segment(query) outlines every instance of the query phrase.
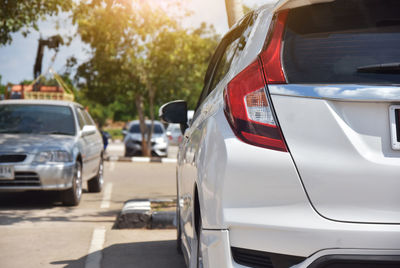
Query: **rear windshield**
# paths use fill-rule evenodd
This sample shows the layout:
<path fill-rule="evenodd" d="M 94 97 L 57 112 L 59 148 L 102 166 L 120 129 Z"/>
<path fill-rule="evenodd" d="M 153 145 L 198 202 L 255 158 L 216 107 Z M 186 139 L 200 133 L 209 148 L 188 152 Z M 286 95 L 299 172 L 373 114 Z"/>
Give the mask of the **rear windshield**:
<path fill-rule="evenodd" d="M 376 84 L 400 84 L 400 0 L 337 0 L 332 2 L 310 5 L 290 10 L 284 37 L 283 63 L 285 72 L 289 83 L 341 83 Z"/>
<path fill-rule="evenodd" d="M 69 107 L 50 105 L 0 105 L 0 133 L 17 134 L 42 134 L 75 135 L 75 128 L 74 119 L 72 111 Z"/>
<path fill-rule="evenodd" d="M 129 130 L 130 133 L 141 133 L 140 129 L 140 125 L 139 124 L 135 124 L 131 126 Z M 154 124 L 154 132 L 152 133 L 161 134 L 164 132 L 162 126 L 158 124 Z M 150 129 L 151 125 L 146 123 L 147 129 Z"/>

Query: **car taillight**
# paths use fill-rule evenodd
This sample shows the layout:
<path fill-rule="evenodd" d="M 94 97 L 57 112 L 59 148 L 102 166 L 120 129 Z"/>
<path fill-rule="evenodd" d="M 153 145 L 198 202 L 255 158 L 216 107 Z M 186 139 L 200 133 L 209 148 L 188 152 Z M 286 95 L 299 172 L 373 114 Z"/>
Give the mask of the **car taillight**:
<path fill-rule="evenodd" d="M 224 98 L 225 104 L 224 108 L 225 114 L 236 136 L 244 142 L 257 146 L 280 151 L 287 152 L 287 150 L 281 131 L 274 118 L 270 101 L 267 96 L 266 89 L 266 84 L 286 83 L 285 77 L 282 68 L 280 53 L 281 49 L 281 42 L 288 11 L 281 11 L 277 16 L 268 46 L 261 54 L 259 58 L 252 63 L 245 69 L 229 82 L 224 92 Z"/>
<path fill-rule="evenodd" d="M 273 28 L 271 32 L 270 31 L 269 41 L 266 48 L 260 55 L 260 56 L 265 74 L 266 80 L 268 84 L 283 84 L 287 83 L 283 70 L 281 58 L 282 45 L 282 41 L 285 28 L 285 24 L 290 10 L 283 10 L 276 14 L 273 24 Z"/>

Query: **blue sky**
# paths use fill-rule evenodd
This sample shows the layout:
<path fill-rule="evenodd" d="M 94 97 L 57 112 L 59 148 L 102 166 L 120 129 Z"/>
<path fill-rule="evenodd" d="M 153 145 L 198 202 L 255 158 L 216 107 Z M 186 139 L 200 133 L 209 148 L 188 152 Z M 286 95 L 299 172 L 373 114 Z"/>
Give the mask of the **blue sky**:
<path fill-rule="evenodd" d="M 13 41 L 11 45 L 4 46 L 0 47 L 0 74 L 2 77 L 2 84 L 9 82 L 16 84 L 25 79 L 33 79 L 33 69 L 38 43 L 40 36 L 46 38 L 55 34 L 67 35 L 71 36 L 76 32 L 76 28 L 72 24 L 67 14 L 59 15 L 61 16 L 49 18 L 39 24 L 40 32 L 34 31 L 25 38 L 19 33 L 13 34 Z M 186 23 L 190 26 L 195 27 L 204 21 L 214 25 L 218 33 L 224 34 L 228 29 L 224 0 L 214 1 L 216 0 L 185 0 L 188 9 L 196 11 Z M 78 62 L 82 62 L 87 59 L 90 48 L 81 42 L 78 35 L 69 46 L 62 46 L 59 51 L 53 66 L 54 70 L 59 73 L 63 73 L 65 69 L 65 65 L 67 58 L 73 56 L 78 59 Z M 45 50 L 43 61 L 42 71 L 45 72 L 49 67 L 54 51 Z M 257 7 L 272 0 L 243 0 L 243 2 L 252 7 Z M 54 26 L 58 23 L 59 25 L 58 29 Z"/>

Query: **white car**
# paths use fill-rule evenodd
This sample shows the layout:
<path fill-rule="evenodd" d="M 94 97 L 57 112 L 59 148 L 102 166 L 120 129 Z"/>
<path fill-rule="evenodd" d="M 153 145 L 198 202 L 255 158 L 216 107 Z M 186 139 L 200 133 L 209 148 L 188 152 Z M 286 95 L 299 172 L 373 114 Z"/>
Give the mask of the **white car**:
<path fill-rule="evenodd" d="M 310 268 L 400 267 L 400 0 L 282 0 L 273 5 L 268 5 L 248 14 L 230 30 L 220 43 L 212 59 L 206 74 L 204 87 L 190 127 L 186 125 L 186 103 L 182 101 L 169 102 L 160 109 L 160 117 L 168 123 L 181 123 L 186 129 L 178 159 L 177 185 L 178 199 L 178 244 L 182 248 L 188 267 L 231 267 Z"/>

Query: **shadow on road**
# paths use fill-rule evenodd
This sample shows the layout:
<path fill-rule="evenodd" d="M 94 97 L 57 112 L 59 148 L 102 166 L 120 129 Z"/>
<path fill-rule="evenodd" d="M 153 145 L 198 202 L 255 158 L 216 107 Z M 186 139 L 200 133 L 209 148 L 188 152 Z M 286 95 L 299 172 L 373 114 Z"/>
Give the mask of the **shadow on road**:
<path fill-rule="evenodd" d="M 183 256 L 178 254 L 176 248 L 176 241 L 172 240 L 167 241 L 162 241 L 142 242 L 118 244 L 110 246 L 102 250 L 102 259 L 101 266 L 106 268 L 113 267 L 126 268 L 124 267 L 147 268 L 184 268 L 185 266 Z M 84 268 L 87 255 L 77 260 L 68 260 L 53 262 L 50 264 L 55 265 L 65 264 L 64 268 Z M 93 254 L 97 254 L 100 252 L 95 252 Z"/>
<path fill-rule="evenodd" d="M 54 192 L 36 192 L 19 192 L 1 193 L 0 198 L 0 225 L 10 225 L 22 222 L 94 222 L 114 222 L 114 219 L 121 210 L 110 210 L 102 211 L 98 210 L 90 212 L 80 210 L 80 207 L 68 207 L 62 206 L 58 193 Z M 86 199 L 85 202 L 89 202 Z M 109 219 L 111 216 L 113 219 Z"/>

